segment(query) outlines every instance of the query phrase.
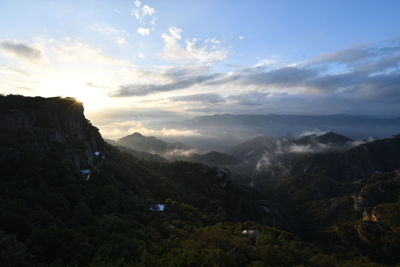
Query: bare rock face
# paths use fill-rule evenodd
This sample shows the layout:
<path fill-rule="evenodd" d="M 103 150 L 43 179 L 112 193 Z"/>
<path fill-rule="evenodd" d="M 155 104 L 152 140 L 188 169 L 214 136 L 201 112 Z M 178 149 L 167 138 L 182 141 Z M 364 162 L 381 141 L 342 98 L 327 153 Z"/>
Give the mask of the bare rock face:
<path fill-rule="evenodd" d="M 400 202 L 400 179 L 399 175 L 400 169 L 398 169 L 391 172 L 373 175 L 371 179 L 364 181 L 365 185 L 363 185 L 361 189 L 357 194 L 353 195 L 354 205 L 355 210 L 361 210 L 371 208 L 381 203 Z"/>
<path fill-rule="evenodd" d="M 81 168 L 88 167 L 92 164 L 93 158 L 93 153 L 102 149 L 104 142 L 98 130 L 85 118 L 83 104 L 72 98 L 64 98 L 56 97 L 50 98 L 34 97 L 27 97 L 10 95 L 10 96 L 0 96 L 0 144 L 3 150 L 9 149 L 1 152 L 11 155 L 17 159 L 23 157 L 24 153 L 30 151 L 34 151 L 57 154 L 59 157 L 63 157 L 65 162 L 78 172 Z"/>

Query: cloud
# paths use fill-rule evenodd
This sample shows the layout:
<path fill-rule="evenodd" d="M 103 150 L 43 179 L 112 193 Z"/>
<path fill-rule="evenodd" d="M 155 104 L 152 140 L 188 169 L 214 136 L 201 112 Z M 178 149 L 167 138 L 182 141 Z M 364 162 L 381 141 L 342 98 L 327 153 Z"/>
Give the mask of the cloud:
<path fill-rule="evenodd" d="M 201 136 L 202 134 L 197 130 L 186 130 L 169 128 L 155 129 L 150 129 L 143 125 L 143 122 L 131 120 L 129 121 L 115 122 L 108 126 L 106 131 L 104 130 L 101 132 L 103 133 L 110 138 L 110 137 L 115 138 L 121 137 L 137 132 L 147 136 Z"/>
<path fill-rule="evenodd" d="M 270 65 L 274 65 L 277 64 L 278 61 L 277 61 L 276 57 L 268 57 L 270 58 L 265 58 L 261 59 L 257 62 L 255 66 L 257 67 L 261 67 Z"/>
<path fill-rule="evenodd" d="M 127 44 L 127 40 L 125 38 L 121 37 L 117 37 L 116 36 L 115 41 L 118 45 L 122 46 Z"/>
<path fill-rule="evenodd" d="M 235 104 L 252 106 L 261 105 L 265 104 L 267 102 L 267 98 L 271 96 L 272 94 L 264 92 L 256 91 L 250 91 L 252 92 L 247 92 L 240 94 L 231 96 L 227 99 L 231 102 Z"/>
<path fill-rule="evenodd" d="M 87 61 L 101 63 L 111 64 L 115 65 L 119 65 L 130 64 L 124 60 L 120 60 L 106 55 L 100 48 L 94 47 L 76 40 L 70 38 L 66 38 L 63 42 L 56 42 L 54 48 L 55 53 L 56 51 L 57 59 L 62 62 L 72 62 Z"/>
<path fill-rule="evenodd" d="M 142 4 L 142 2 L 138 0 L 134 1 L 134 7 L 131 13 L 132 17 L 133 15 L 141 25 L 147 25 L 151 27 L 151 29 L 146 28 L 147 31 L 148 29 L 148 34 L 145 30 L 146 34 L 139 33 L 139 29 L 139 27 L 137 32 L 142 35 L 146 35 L 150 34 L 150 30 L 153 31 L 155 30 L 156 18 L 155 16 L 156 10 L 152 7 L 148 5 L 144 4 Z M 140 32 L 144 32 L 145 31 L 140 31 Z"/>
<path fill-rule="evenodd" d="M 210 80 L 214 80 L 213 79 L 220 74 L 212 74 L 208 75 L 202 75 L 191 77 L 187 79 L 184 79 L 164 84 L 139 84 L 123 85 L 114 93 L 110 96 L 118 97 L 131 96 L 144 96 L 152 94 L 171 91 L 181 89 L 186 89 L 191 87 L 195 85 L 203 84 Z"/>
<path fill-rule="evenodd" d="M 105 138 L 116 139 L 131 134 L 135 132 L 139 132 L 145 135 L 166 136 L 198 136 L 202 134 L 200 131 L 188 129 L 177 129 L 177 127 L 169 126 L 158 127 L 164 122 L 171 120 L 181 120 L 187 117 L 177 113 L 152 107 L 153 108 L 140 108 L 132 106 L 127 109 L 123 107 L 106 109 L 93 113 L 94 112 L 86 114 L 95 125 L 100 128 L 101 133 Z"/>
<path fill-rule="evenodd" d="M 191 68 L 186 65 L 179 68 L 173 68 L 159 74 L 162 79 L 157 82 L 139 83 L 121 85 L 112 96 L 142 96 L 176 90 L 181 90 L 201 87 L 216 90 L 227 90 L 227 88 L 240 88 L 241 94 L 234 94 L 227 98 L 230 103 L 236 103 L 242 105 L 270 105 L 273 100 L 287 101 L 290 97 L 296 97 L 299 101 L 308 97 L 325 96 L 334 99 L 352 100 L 361 99 L 372 99 L 395 95 L 399 95 L 400 81 L 400 56 L 396 49 L 372 48 L 363 47 L 363 50 L 374 51 L 369 58 L 364 54 L 362 66 L 351 60 L 350 51 L 354 51 L 354 58 L 360 58 L 358 50 L 347 50 L 341 54 L 346 54 L 350 66 L 346 72 L 331 71 L 331 62 L 319 63 L 306 62 L 302 64 L 291 64 L 280 67 L 278 61 L 273 58 L 268 58 L 251 67 L 223 73 L 211 72 L 210 64 L 193 64 Z M 168 34 L 163 34 L 166 41 L 166 50 L 171 52 L 170 57 L 178 59 L 195 59 L 191 49 L 183 49 L 178 42 L 182 37 L 180 29 L 171 27 Z M 378 57 L 378 51 L 383 52 Z"/>
<path fill-rule="evenodd" d="M 264 88 L 275 87 L 302 87 L 310 80 L 318 76 L 318 70 L 313 68 L 293 67 L 283 67 L 271 70 L 266 70 L 263 68 L 255 68 L 244 73 L 238 75 L 241 75 L 240 84 L 247 85 L 252 85 L 263 86 Z"/>
<path fill-rule="evenodd" d="M 39 49 L 32 46 L 27 45 L 23 43 L 16 42 L 10 41 L 1 41 L 0 43 L 0 47 L 3 52 L 8 55 L 12 56 L 34 63 L 39 63 L 43 61 L 44 57 L 43 52 Z"/>
<path fill-rule="evenodd" d="M 150 33 L 150 29 L 148 28 L 138 27 L 137 29 L 137 33 L 143 36 L 149 35 Z"/>
<path fill-rule="evenodd" d="M 150 16 L 148 17 L 150 17 L 154 15 L 155 11 L 155 9 L 147 5 L 144 5 L 142 8 L 142 17 Z"/>
<path fill-rule="evenodd" d="M 95 24 L 91 27 L 96 31 L 102 33 L 106 35 L 110 35 L 117 34 L 125 33 L 125 31 L 118 29 L 110 25 L 106 24 Z"/>
<path fill-rule="evenodd" d="M 109 55 L 102 49 L 72 38 L 56 39 L 52 39 L 36 38 L 37 47 L 41 47 L 42 53 L 46 55 L 46 64 L 34 65 L 12 58 L 4 58 L 0 55 L 0 78 L 2 85 L 2 91 L 5 93 L 16 93 L 27 94 L 26 90 L 20 88 L 32 88 L 28 95 L 56 96 L 55 95 L 76 97 L 82 101 L 85 105 L 85 110 L 100 109 L 112 105 L 126 105 L 123 99 L 110 99 L 107 94 L 119 87 L 120 84 L 143 83 L 149 80 L 157 82 L 161 82 L 162 78 L 158 73 L 145 70 L 131 63 L 126 58 L 120 59 Z"/>
<path fill-rule="evenodd" d="M 371 61 L 371 59 L 378 59 L 383 56 L 389 55 L 400 51 L 400 44 L 396 43 L 384 43 L 379 46 L 365 44 L 341 50 L 336 52 L 324 54 L 319 55 L 311 59 L 311 63 L 334 63 L 353 64 L 365 61 Z"/>
<path fill-rule="evenodd" d="M 100 85 L 88 82 L 89 83 L 85 83 L 85 86 L 93 88 L 107 88 L 107 86 Z"/>
<path fill-rule="evenodd" d="M 127 44 L 127 41 L 125 37 L 128 35 L 124 30 L 121 30 L 109 25 L 105 24 L 94 24 L 92 27 L 94 30 L 106 36 L 110 37 L 114 40 L 117 45 L 122 46 Z"/>
<path fill-rule="evenodd" d="M 313 61 L 316 62 L 326 62 L 347 63 L 353 63 L 370 57 L 374 55 L 373 49 L 371 49 L 366 45 L 361 45 L 363 46 L 358 46 L 342 50 L 337 52 L 319 55 L 314 58 Z"/>
<path fill-rule="evenodd" d="M 209 94 L 203 93 L 205 94 L 197 94 L 187 95 L 183 96 L 175 97 L 170 98 L 171 101 L 176 102 L 195 102 L 211 104 L 221 103 L 225 101 L 223 97 L 218 94 L 214 93 L 207 93 Z"/>
<path fill-rule="evenodd" d="M 323 114 L 340 113 L 394 115 L 400 114 L 400 50 L 395 43 L 388 45 L 383 43 L 361 46 L 330 54 L 338 54 L 318 61 L 313 58 L 301 63 L 293 64 L 283 63 L 278 59 L 267 57 L 249 67 L 232 67 L 224 64 L 225 71 L 216 71 L 214 67 L 217 61 L 201 58 L 190 45 L 193 40 L 185 40 L 184 32 L 176 27 L 170 27 L 165 34 L 172 46 L 168 51 L 176 50 L 177 66 L 155 66 L 144 69 L 131 63 L 125 58 L 120 59 L 108 54 L 101 48 L 70 38 L 59 40 L 48 40 L 36 41 L 34 46 L 18 40 L 12 44 L 21 44 L 39 51 L 42 58 L 46 55 L 46 65 L 31 65 L 21 61 L 10 61 L 5 57 L 0 67 L 0 78 L 5 92 L 24 92 L 24 88 L 33 88 L 28 94 L 57 95 L 68 94 L 88 99 L 89 109 L 100 106 L 92 99 L 99 99 L 100 94 L 103 98 L 104 105 L 120 105 L 125 107 L 134 103 L 135 107 L 156 106 L 161 109 L 194 115 L 212 113 L 278 113 Z M 210 38 L 203 41 L 195 40 L 199 48 L 206 47 L 207 57 L 222 49 L 222 42 L 214 38 Z M 1 44 L 1 52 L 31 62 L 31 53 L 15 56 L 14 52 L 4 51 L 4 40 Z M 132 55 L 142 59 L 145 56 L 138 51 Z M 336 66 L 344 63 L 346 68 Z"/>
<path fill-rule="evenodd" d="M 168 30 L 172 38 L 177 39 L 175 40 L 180 40 L 182 36 L 181 34 L 183 30 L 175 27 L 173 26 L 174 27 L 170 27 Z"/>
<path fill-rule="evenodd" d="M 163 52 L 159 54 L 162 58 L 169 60 L 183 62 L 193 62 L 201 64 L 208 64 L 223 60 L 227 57 L 228 51 L 220 48 L 220 42 L 215 39 L 207 40 L 202 45 L 199 39 L 193 38 L 190 40 L 186 40 L 185 44 L 181 44 L 182 34 L 183 30 L 175 27 L 170 27 L 168 30 L 169 34 L 165 33 L 161 36 L 164 42 Z M 211 47 L 206 43 L 210 44 L 211 42 Z"/>
<path fill-rule="evenodd" d="M 205 40 L 205 43 L 211 43 L 215 45 L 217 45 L 221 44 L 221 41 L 215 38 L 213 38 Z"/>
<path fill-rule="evenodd" d="M 384 56 L 378 59 L 371 62 L 366 63 L 360 66 L 358 66 L 358 69 L 364 72 L 380 72 L 384 71 L 388 69 L 396 68 L 399 66 L 400 60 L 400 54 L 395 54 L 397 55 L 392 55 Z"/>

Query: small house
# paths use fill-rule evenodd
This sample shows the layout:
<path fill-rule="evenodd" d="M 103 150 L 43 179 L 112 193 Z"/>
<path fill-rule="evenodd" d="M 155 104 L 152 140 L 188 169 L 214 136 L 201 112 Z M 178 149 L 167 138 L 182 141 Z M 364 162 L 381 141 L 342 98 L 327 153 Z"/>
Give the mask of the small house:
<path fill-rule="evenodd" d="M 250 237 L 257 237 L 261 235 L 260 231 L 256 230 L 243 230 L 242 233 L 244 235 L 246 235 Z"/>
<path fill-rule="evenodd" d="M 90 179 L 91 171 L 90 169 L 85 169 L 81 170 L 81 172 L 85 180 L 88 181 Z"/>
<path fill-rule="evenodd" d="M 165 204 L 158 204 L 154 205 L 151 207 L 150 208 L 151 211 L 164 211 L 165 209 Z"/>

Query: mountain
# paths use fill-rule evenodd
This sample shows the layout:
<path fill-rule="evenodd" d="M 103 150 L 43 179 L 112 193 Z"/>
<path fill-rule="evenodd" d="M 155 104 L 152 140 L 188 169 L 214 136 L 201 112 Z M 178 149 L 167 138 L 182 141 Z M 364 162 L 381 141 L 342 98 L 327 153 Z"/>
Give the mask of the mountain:
<path fill-rule="evenodd" d="M 46 159 L 52 162 L 57 159 L 69 166 L 73 172 L 80 173 L 81 169 L 94 165 L 94 152 L 103 150 L 105 144 L 97 128 L 93 127 L 84 117 L 82 104 L 77 102 L 73 99 L 51 98 L 27 98 L 20 96 L 9 96 L 7 97 L 0 97 L 0 133 L 1 161 L 0 165 L 5 170 L 11 170 L 14 172 L 26 172 L 27 170 L 21 167 L 20 163 L 21 159 L 32 157 L 31 159 L 43 164 L 42 160 Z M 35 167 L 46 169 L 46 165 L 40 165 Z M 62 150 L 64 154 L 58 154 L 58 150 Z"/>
<path fill-rule="evenodd" d="M 135 156 L 129 150 L 123 151 L 106 143 L 93 125 L 85 118 L 82 104 L 71 98 L 51 98 L 12 96 L 0 96 L 0 261 L 2 266 L 294 266 L 390 266 L 398 263 L 399 226 L 398 217 L 399 186 L 398 151 L 399 136 L 367 143 L 342 153 L 312 154 L 298 161 L 290 176 L 281 177 L 273 186 L 252 188 L 235 183 L 231 172 L 220 168 L 180 161 L 168 162 L 148 160 Z M 202 156 L 209 161 L 229 163 L 232 155 L 211 152 Z M 270 150 L 279 145 L 268 138 L 260 138 Z M 298 169 L 303 171 L 305 166 L 318 171 L 297 173 Z M 343 168 L 336 174 L 331 166 Z M 366 165 L 373 166 L 364 171 Z"/>
<path fill-rule="evenodd" d="M 289 216 L 272 207 L 267 213 L 265 206 L 268 202 L 263 200 L 257 192 L 244 186 L 233 184 L 229 172 L 199 164 L 182 162 L 170 163 L 140 160 L 105 143 L 98 131 L 84 116 L 82 104 L 71 98 L 34 98 L 18 96 L 0 96 L 1 157 L 0 196 L 0 260 L 3 266 L 114 266 L 118 265 L 159 266 L 181 266 L 194 262 L 202 266 L 217 264 L 221 266 L 245 266 L 261 260 L 277 264 L 285 263 L 287 259 L 274 259 L 276 253 L 285 253 L 293 256 L 287 264 L 311 264 L 320 260 L 300 256 L 301 249 L 285 247 L 287 243 L 294 244 L 299 248 L 308 248 L 308 256 L 325 256 L 322 252 L 291 234 L 254 222 L 284 225 Z M 154 211 L 153 207 L 160 202 L 167 208 L 163 211 Z M 275 241 L 275 253 L 265 245 Z M 268 256 L 260 252 L 269 250 L 275 254 Z M 90 170 L 90 177 L 81 170 Z M 256 244 L 254 238 L 260 239 Z"/>
<path fill-rule="evenodd" d="M 389 138 L 363 144 L 344 152 L 338 152 L 310 155 L 297 161 L 292 170 L 290 175 L 279 180 L 270 192 L 276 202 L 284 201 L 293 207 L 293 213 L 302 214 L 304 226 L 304 234 L 315 237 L 321 245 L 344 255 L 358 251 L 376 261 L 383 261 L 389 264 L 397 264 L 400 260 L 397 251 L 399 250 L 400 232 L 398 227 L 400 182 L 399 184 L 400 163 L 397 159 L 400 155 L 400 134 Z"/>
<path fill-rule="evenodd" d="M 168 158 L 177 154 L 178 155 L 183 153 L 187 153 L 188 151 L 192 150 L 192 148 L 182 143 L 168 143 L 164 141 L 151 136 L 149 137 L 144 136 L 137 132 L 119 139 L 115 143 L 120 146 L 122 146 L 136 150 L 141 152 L 145 152 L 153 154 L 157 154 L 164 157 Z"/>
<path fill-rule="evenodd" d="M 173 160 L 178 160 L 191 162 L 200 163 L 208 166 L 221 167 L 225 168 L 239 163 L 239 160 L 233 156 L 223 153 L 216 151 L 212 151 L 204 154 L 199 154 L 195 153 L 187 155 L 177 156 L 179 157 L 174 157 Z"/>
<path fill-rule="evenodd" d="M 329 145 L 342 146 L 347 144 L 353 141 L 353 140 L 345 136 L 336 133 L 331 131 L 328 132 L 320 134 L 310 134 L 300 138 L 293 141 L 293 143 L 300 145 L 308 145 L 317 146 L 318 144 Z"/>
<path fill-rule="evenodd" d="M 385 138 L 400 132 L 400 118 L 379 118 L 368 116 L 359 116 L 338 114 L 334 115 L 280 115 L 276 114 L 264 115 L 242 114 L 237 115 L 227 114 L 220 114 L 209 116 L 201 116 L 181 121 L 165 122 L 161 125 L 149 125 L 149 127 L 162 127 L 176 129 L 196 131 L 204 135 L 189 137 L 178 137 L 184 142 L 199 148 L 209 150 L 216 149 L 223 152 L 227 151 L 234 145 L 240 142 L 243 142 L 258 135 L 265 135 L 273 137 L 282 137 L 302 134 L 305 132 L 324 132 L 331 131 L 340 133 L 354 140 L 372 138 Z"/>
<path fill-rule="evenodd" d="M 317 134 L 311 133 L 298 136 L 274 137 L 262 135 L 246 141 L 237 145 L 231 149 L 229 153 L 239 159 L 239 164 L 229 167 L 234 171 L 238 172 L 244 175 L 249 175 L 253 176 L 253 181 L 262 182 L 271 179 L 275 180 L 288 174 L 295 162 L 305 157 L 309 154 L 322 153 L 326 153 L 334 151 L 345 151 L 363 142 L 355 142 L 351 139 L 339 134 L 331 131 Z"/>
<path fill-rule="evenodd" d="M 296 175 L 312 175 L 325 176 L 333 179 L 342 181 L 363 179 L 376 172 L 385 172 L 390 171 L 400 167 L 399 161 L 397 160 L 400 156 L 400 135 L 392 136 L 394 137 L 374 141 L 363 144 L 344 152 L 330 153 L 318 155 L 310 155 L 307 157 L 296 162 L 291 171 L 291 174 Z"/>
<path fill-rule="evenodd" d="M 239 144 L 230 150 L 230 154 L 242 157 L 244 156 L 248 156 L 265 152 L 265 151 L 272 152 L 280 149 L 281 144 L 286 142 L 288 141 L 284 138 L 281 139 L 264 135 L 261 136 L 258 136 L 252 139 L 251 139 Z"/>
<path fill-rule="evenodd" d="M 128 148 L 123 146 L 119 146 L 116 141 L 112 140 L 105 139 L 106 142 L 116 147 L 117 148 L 121 151 L 126 152 L 139 159 L 162 162 L 166 162 L 168 161 L 164 158 L 156 154 L 149 153 Z"/>

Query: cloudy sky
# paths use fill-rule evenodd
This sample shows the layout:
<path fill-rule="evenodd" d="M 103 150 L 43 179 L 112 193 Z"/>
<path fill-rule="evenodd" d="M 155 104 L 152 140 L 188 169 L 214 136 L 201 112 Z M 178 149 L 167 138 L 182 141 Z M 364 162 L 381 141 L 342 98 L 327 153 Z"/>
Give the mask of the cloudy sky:
<path fill-rule="evenodd" d="M 396 0 L 299 1 L 291 0 L 236 1 L 220 0 L 187 1 L 179 0 L 138 0 L 134 1 L 78 0 L 0 0 L 0 93 L 8 94 L 75 97 L 85 104 L 86 114 L 107 138 L 116 138 L 134 131 L 157 135 L 189 135 L 194 133 L 167 129 L 158 131 L 146 128 L 146 121 L 175 120 L 201 115 L 222 113 L 279 114 L 334 114 L 339 113 L 382 116 L 400 116 L 400 2 Z"/>

